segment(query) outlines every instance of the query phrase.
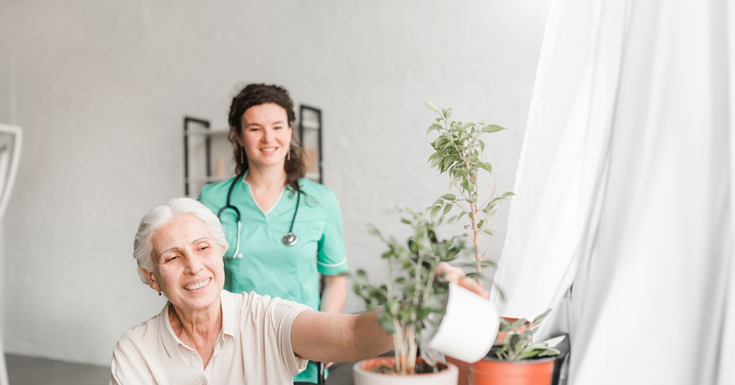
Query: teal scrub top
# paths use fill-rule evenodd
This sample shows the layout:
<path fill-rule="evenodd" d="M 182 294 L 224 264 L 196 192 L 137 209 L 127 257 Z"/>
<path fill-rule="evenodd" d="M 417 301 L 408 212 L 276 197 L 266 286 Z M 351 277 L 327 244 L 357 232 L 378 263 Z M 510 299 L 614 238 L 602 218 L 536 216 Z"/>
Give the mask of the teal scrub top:
<path fill-rule="evenodd" d="M 240 245 L 238 252 L 243 257 L 225 261 L 225 290 L 235 293 L 254 291 L 259 294 L 277 297 L 304 304 L 317 311 L 320 305 L 318 272 L 324 275 L 336 275 L 347 270 L 348 266 L 345 255 L 341 214 L 338 200 L 329 188 L 304 178 L 298 181 L 302 192 L 292 232 L 299 237 L 295 245 L 287 246 L 282 243 L 282 238 L 289 231 L 297 203 L 297 193 L 289 186 L 284 189 L 276 203 L 267 213 L 260 209 L 253 199 L 249 184 L 242 177 L 234 186 L 229 203 L 239 209 L 241 217 Z M 235 177 L 225 181 L 205 186 L 198 199 L 206 205 L 216 214 L 226 205 L 227 193 Z M 232 258 L 237 246 L 237 224 L 235 210 L 227 209 L 221 212 L 220 218 L 229 246 L 226 257 Z M 317 382 L 316 366 L 310 362 L 306 370 L 294 377 L 294 381 Z"/>

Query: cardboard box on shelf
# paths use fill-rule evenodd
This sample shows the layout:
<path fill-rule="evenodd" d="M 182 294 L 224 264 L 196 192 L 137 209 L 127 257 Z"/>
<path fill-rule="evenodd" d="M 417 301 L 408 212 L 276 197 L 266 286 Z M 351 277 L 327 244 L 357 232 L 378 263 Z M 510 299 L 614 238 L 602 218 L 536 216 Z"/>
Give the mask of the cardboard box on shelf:
<path fill-rule="evenodd" d="M 308 147 L 304 148 L 306 155 L 304 160 L 306 167 L 306 173 L 317 173 L 318 171 L 317 163 L 318 159 L 317 156 L 317 152 L 315 148 Z"/>

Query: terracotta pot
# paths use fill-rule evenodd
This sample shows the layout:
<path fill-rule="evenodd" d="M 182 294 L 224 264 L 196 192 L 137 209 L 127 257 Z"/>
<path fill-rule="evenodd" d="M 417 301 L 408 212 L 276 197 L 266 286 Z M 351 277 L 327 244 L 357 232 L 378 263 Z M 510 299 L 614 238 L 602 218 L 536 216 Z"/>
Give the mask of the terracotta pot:
<path fill-rule="evenodd" d="M 500 361 L 489 357 L 474 363 L 470 364 L 470 377 L 473 385 L 550 385 L 552 380 L 555 357 L 549 357 L 538 359 L 519 361 Z"/>
<path fill-rule="evenodd" d="M 395 362 L 395 357 L 379 357 L 358 362 L 353 367 L 353 376 L 355 385 L 455 385 L 457 382 L 458 370 L 456 366 L 450 363 L 447 364 L 447 369 L 434 373 L 407 375 L 386 374 L 371 372 L 370 369 L 381 365 L 393 366 Z M 417 359 L 417 363 L 424 361 L 421 359 Z"/>

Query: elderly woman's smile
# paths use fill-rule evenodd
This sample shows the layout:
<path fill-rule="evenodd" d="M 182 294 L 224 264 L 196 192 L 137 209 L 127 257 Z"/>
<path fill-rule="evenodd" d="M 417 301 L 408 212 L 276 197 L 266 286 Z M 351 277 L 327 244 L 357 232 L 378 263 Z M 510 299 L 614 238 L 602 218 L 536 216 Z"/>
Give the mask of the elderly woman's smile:
<path fill-rule="evenodd" d="M 216 304 L 224 284 L 224 268 L 222 258 L 223 250 L 217 243 L 205 224 L 193 215 L 183 215 L 176 218 L 156 231 L 151 238 L 152 248 L 151 256 L 153 264 L 153 272 L 148 276 L 153 288 L 164 293 L 174 306 L 184 308 L 201 310 Z"/>

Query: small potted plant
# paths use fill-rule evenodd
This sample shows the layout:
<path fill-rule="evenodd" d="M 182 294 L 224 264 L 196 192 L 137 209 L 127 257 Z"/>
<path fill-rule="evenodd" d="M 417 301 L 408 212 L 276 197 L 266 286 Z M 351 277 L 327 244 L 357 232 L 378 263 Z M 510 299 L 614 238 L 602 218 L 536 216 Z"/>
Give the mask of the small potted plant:
<path fill-rule="evenodd" d="M 441 277 L 435 277 L 436 266 L 441 262 L 451 262 L 469 250 L 465 236 L 456 236 L 446 240 L 439 240 L 434 230 L 435 223 L 424 219 L 424 214 L 405 209 L 400 211 L 403 215 L 402 221 L 412 227 L 413 233 L 407 242 L 399 242 L 394 237 L 386 238 L 373 226 L 370 231 L 377 236 L 389 247 L 382 255 L 388 265 L 388 276 L 384 284 L 378 284 L 369 279 L 364 271 L 360 270 L 353 276 L 355 293 L 363 298 L 369 310 L 384 306 L 379 315 L 380 326 L 394 336 L 394 357 L 366 360 L 356 364 L 354 370 L 355 384 L 457 384 L 458 368 L 451 364 L 428 362 L 416 356 L 422 332 L 430 325 L 437 326 L 438 321 L 445 313 L 445 298 L 449 284 Z"/>
<path fill-rule="evenodd" d="M 493 347 L 485 358 L 470 365 L 470 375 L 473 385 L 497 385 L 508 384 L 551 385 L 555 358 L 561 352 L 555 348 L 564 340 L 565 336 L 558 337 L 542 342 L 533 342 L 532 338 L 540 323 L 549 313 L 550 309 L 530 322 L 525 319 L 517 319 L 513 320 L 501 319 L 499 337 L 502 337 L 502 343 Z"/>

